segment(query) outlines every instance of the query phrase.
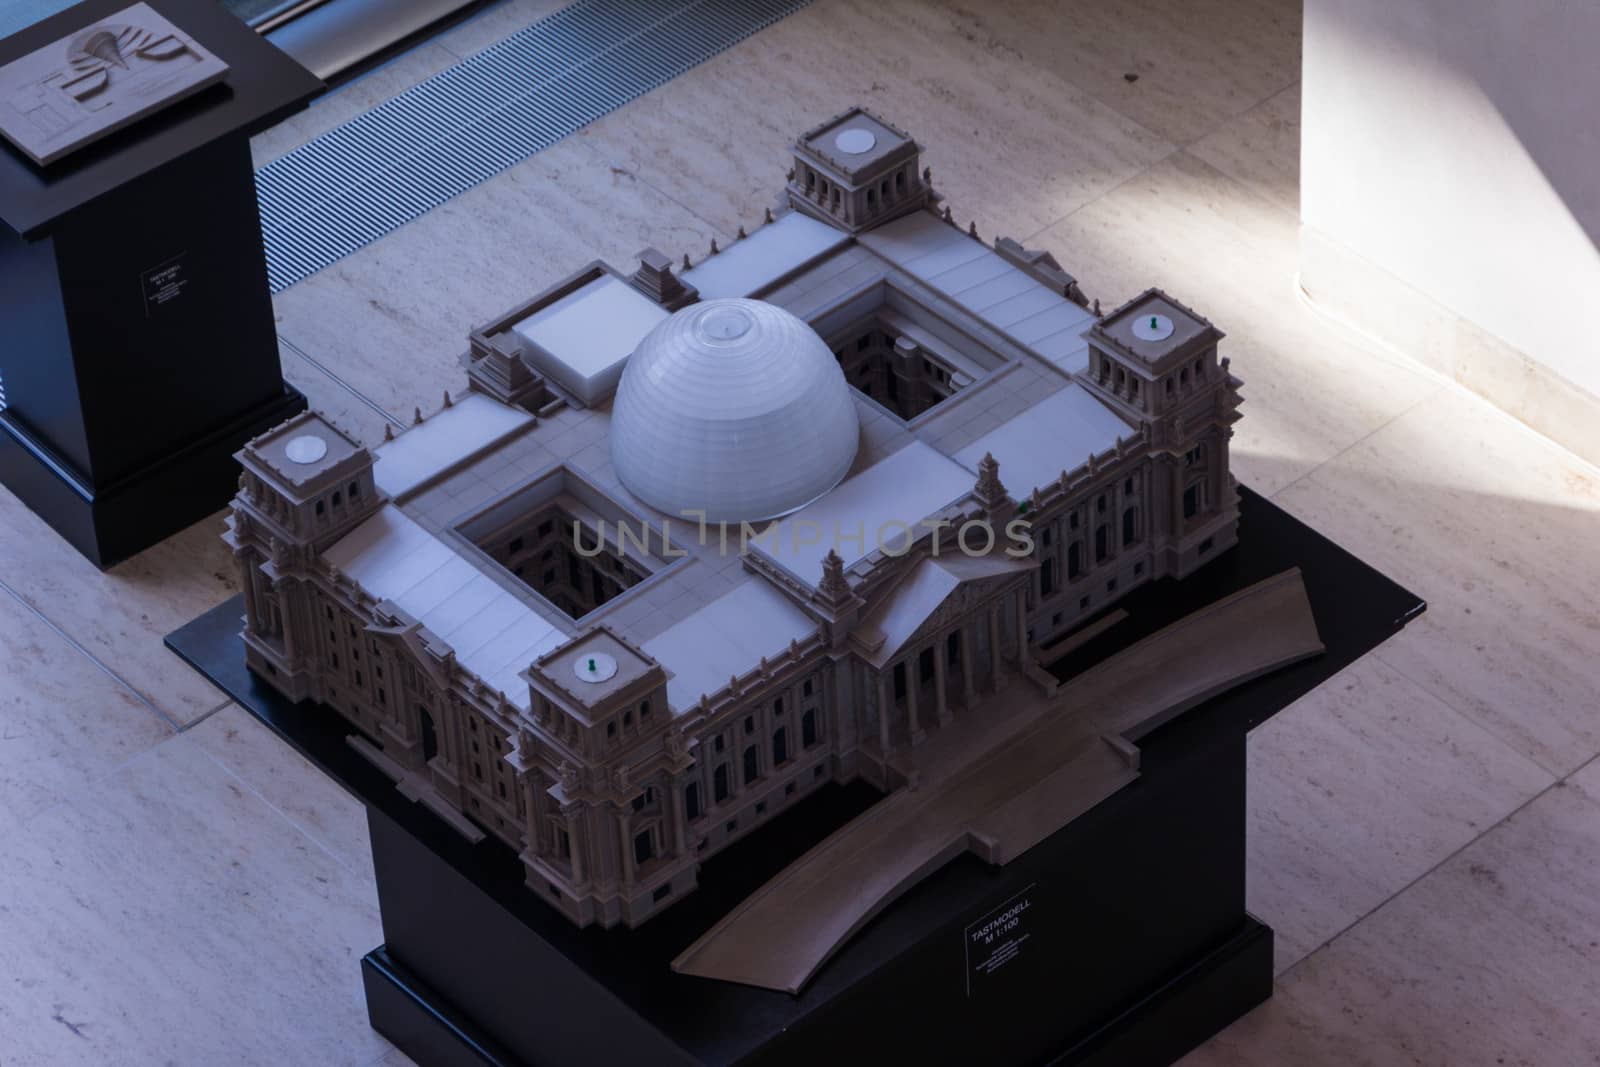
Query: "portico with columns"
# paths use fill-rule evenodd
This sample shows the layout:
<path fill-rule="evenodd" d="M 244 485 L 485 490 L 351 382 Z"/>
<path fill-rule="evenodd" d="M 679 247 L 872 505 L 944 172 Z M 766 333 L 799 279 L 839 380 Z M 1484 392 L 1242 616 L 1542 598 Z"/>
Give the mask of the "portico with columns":
<path fill-rule="evenodd" d="M 1026 653 L 1026 593 L 1032 562 L 995 555 L 976 557 L 956 555 L 921 560 L 856 628 L 849 639 L 858 667 L 857 693 L 858 725 L 865 753 L 881 762 L 895 753 L 921 744 L 931 731 L 976 708 L 984 697 L 1001 691 L 1021 671 L 1020 660 Z"/>

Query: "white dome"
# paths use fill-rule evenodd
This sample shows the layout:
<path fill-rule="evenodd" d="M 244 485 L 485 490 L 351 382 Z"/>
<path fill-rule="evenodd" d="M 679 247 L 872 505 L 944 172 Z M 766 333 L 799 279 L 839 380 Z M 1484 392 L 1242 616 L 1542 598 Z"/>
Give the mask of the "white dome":
<path fill-rule="evenodd" d="M 708 521 L 733 522 L 774 518 L 804 506 L 836 486 L 851 466 L 860 439 L 857 411 L 841 369 L 822 339 L 802 321 L 778 306 L 750 299 L 717 299 L 689 305 L 652 329 L 637 346 L 621 376 L 611 422 L 611 452 L 616 475 L 635 496 L 671 517 L 704 510 Z"/>

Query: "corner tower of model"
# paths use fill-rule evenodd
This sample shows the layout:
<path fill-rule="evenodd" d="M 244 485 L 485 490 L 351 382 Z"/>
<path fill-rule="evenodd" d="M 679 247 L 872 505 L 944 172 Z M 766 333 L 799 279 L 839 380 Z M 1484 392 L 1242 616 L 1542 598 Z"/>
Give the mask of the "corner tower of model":
<path fill-rule="evenodd" d="M 788 204 L 798 210 L 856 233 L 926 207 L 934 197 L 919 171 L 920 147 L 908 135 L 862 109 L 856 107 L 806 132 L 795 142 L 793 167 L 787 189 Z"/>
<path fill-rule="evenodd" d="M 1154 287 L 1137 296 L 1096 323 L 1087 333 L 1090 363 L 1082 381 L 1093 395 L 1131 420 L 1148 426 L 1154 459 L 1152 466 L 1151 521 L 1159 536 L 1165 572 L 1182 578 L 1216 552 L 1236 543 L 1238 519 L 1228 462 L 1229 427 L 1239 419 L 1239 381 L 1229 374 L 1229 360 L 1217 358 L 1217 343 L 1225 336 L 1206 319 Z"/>

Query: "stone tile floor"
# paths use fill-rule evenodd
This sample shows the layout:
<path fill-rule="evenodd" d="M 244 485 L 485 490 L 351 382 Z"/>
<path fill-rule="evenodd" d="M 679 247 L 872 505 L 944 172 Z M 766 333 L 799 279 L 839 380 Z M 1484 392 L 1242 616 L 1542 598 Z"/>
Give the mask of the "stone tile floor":
<path fill-rule="evenodd" d="M 1107 307 L 1157 283 L 1217 321 L 1248 399 L 1234 448 L 1242 479 L 1427 597 L 1432 608 L 1414 627 L 1260 728 L 1251 738 L 1249 905 L 1278 932 L 1276 996 L 1190 1057 L 1190 1064 L 1574 1064 L 1600 1061 L 1600 614 L 1600 473 L 1459 388 L 1322 320 L 1295 287 L 1300 9 L 1296 0 L 1072 0 L 1058 4 L 819 0 L 809 8 L 278 296 L 275 303 L 287 377 L 366 442 L 463 382 L 458 360 L 468 328 L 599 255 L 620 264 L 645 244 L 695 256 L 757 218 L 781 183 L 788 140 L 808 123 L 861 101 L 917 135 L 959 220 L 1051 250 Z M 162 635 L 236 590 L 217 515 L 101 575 L 1 489 L 0 493 L 0 1064 L 399 1064 L 407 1061 L 366 1027 L 356 960 L 381 940 L 361 811 L 161 647 Z M 334 94 L 256 141 L 259 160 L 276 155 L 555 8 L 551 0 L 508 0 Z"/>

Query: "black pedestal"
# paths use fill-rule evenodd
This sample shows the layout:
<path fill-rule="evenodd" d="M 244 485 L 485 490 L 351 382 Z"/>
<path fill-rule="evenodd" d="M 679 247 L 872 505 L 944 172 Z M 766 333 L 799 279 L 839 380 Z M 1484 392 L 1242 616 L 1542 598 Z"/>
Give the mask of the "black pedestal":
<path fill-rule="evenodd" d="M 7 145 L 0 147 L 0 355 L 0 480 L 97 565 L 107 567 L 222 506 L 234 491 L 238 471 L 230 456 L 248 439 L 305 407 L 304 398 L 282 381 L 264 259 L 248 137 L 301 106 L 321 87 L 318 81 L 210 0 L 152 0 L 152 5 L 231 66 L 224 82 L 43 168 Z M 8 62 L 127 5 L 119 0 L 90 0 L 0 42 L 0 63 Z"/>
<path fill-rule="evenodd" d="M 242 605 L 231 601 L 169 637 L 167 644 L 367 804 L 385 943 L 362 962 L 372 1024 L 422 1064 L 744 1064 L 889 1063 L 1166 1065 L 1271 993 L 1271 931 L 1245 914 L 1245 747 L 1247 731 L 1388 637 L 1424 608 L 1419 600 L 1255 495 L 1245 492 L 1239 545 L 1184 583 L 1158 583 L 1127 599 L 1132 617 L 1056 668 L 1063 675 L 1225 594 L 1297 564 L 1302 570 L 1328 654 L 1246 684 L 1141 738 L 1141 778 L 1001 869 L 964 855 L 923 881 L 865 928 L 796 996 L 673 974 L 669 961 L 756 887 L 876 799 L 865 785 L 829 786 L 703 866 L 699 889 L 637 930 L 578 930 L 523 885 L 524 870 L 510 851 L 492 839 L 471 846 L 422 807 L 411 803 L 346 744 L 343 720 L 316 704 L 291 705 L 249 675 L 237 636 Z"/>

